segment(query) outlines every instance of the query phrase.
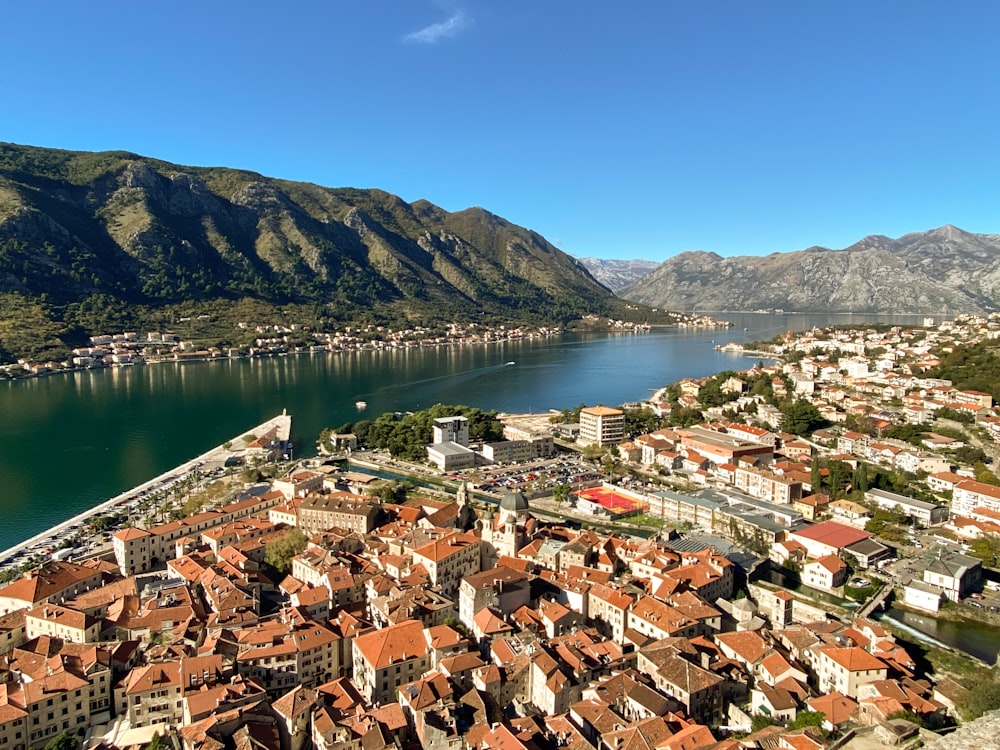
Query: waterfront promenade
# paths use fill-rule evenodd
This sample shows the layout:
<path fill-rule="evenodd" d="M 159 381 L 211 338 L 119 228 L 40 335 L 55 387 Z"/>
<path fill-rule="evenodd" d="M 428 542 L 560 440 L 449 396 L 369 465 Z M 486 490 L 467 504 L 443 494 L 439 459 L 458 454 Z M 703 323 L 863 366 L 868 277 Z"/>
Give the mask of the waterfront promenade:
<path fill-rule="evenodd" d="M 9 548 L 0 553 L 0 564 L 4 568 L 21 565 L 23 559 L 43 552 L 48 548 L 55 551 L 64 537 L 79 527 L 84 527 L 101 515 L 130 507 L 150 491 L 168 489 L 193 473 L 211 465 L 222 467 L 233 457 L 242 457 L 246 448 L 244 437 L 250 434 L 259 436 L 275 430 L 277 439 L 283 446 L 289 443 L 292 417 L 284 412 L 249 430 L 198 456 L 57 525 Z"/>

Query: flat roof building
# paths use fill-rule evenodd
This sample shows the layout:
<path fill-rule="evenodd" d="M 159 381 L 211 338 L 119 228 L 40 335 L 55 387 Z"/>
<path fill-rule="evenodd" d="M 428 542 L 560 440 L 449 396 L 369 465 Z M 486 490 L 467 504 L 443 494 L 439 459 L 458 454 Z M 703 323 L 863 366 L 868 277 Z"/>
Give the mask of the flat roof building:
<path fill-rule="evenodd" d="M 580 429 L 579 442 L 585 445 L 596 445 L 601 447 L 620 443 L 624 438 L 624 414 L 622 410 L 599 405 L 594 407 L 586 407 L 581 410 L 580 417 Z"/>

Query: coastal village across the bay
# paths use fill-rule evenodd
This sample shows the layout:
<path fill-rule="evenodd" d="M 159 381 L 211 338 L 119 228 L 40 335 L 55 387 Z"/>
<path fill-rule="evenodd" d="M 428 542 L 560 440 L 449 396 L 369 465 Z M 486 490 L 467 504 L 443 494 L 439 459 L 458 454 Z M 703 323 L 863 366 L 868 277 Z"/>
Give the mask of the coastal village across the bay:
<path fill-rule="evenodd" d="M 991 395 L 927 375 L 955 350 L 1000 338 L 1000 318 L 967 316 L 933 326 L 817 331 L 782 337 L 749 370 L 669 385 L 641 405 L 588 405 L 573 414 L 502 415 L 504 440 L 475 444 L 465 415 L 437 417 L 423 462 L 400 460 L 345 432 L 327 435 L 326 457 L 283 463 L 286 437 L 276 427 L 228 444 L 217 466 L 194 461 L 157 501 L 146 491 L 64 533 L 65 544 L 15 571 L 0 591 L 0 750 L 51 746 L 79 737 L 86 747 L 206 750 L 381 750 L 388 748 L 543 750 L 789 750 L 933 746 L 939 735 L 1000 705 L 1000 688 L 987 664 L 896 630 L 879 615 L 886 602 L 922 615 L 1000 624 L 1000 588 L 988 575 L 1000 557 L 1000 482 L 994 473 L 1000 424 Z M 262 470 L 279 466 L 280 473 L 262 482 Z"/>

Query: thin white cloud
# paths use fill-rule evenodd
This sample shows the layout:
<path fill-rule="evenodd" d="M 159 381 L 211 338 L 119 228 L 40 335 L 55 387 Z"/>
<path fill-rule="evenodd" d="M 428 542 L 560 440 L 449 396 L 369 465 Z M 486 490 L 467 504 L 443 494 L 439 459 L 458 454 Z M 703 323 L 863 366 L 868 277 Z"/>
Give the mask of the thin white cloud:
<path fill-rule="evenodd" d="M 435 44 L 445 39 L 454 37 L 468 26 L 468 21 L 465 14 L 462 10 L 458 10 L 448 18 L 406 35 L 403 41 L 425 44 Z"/>

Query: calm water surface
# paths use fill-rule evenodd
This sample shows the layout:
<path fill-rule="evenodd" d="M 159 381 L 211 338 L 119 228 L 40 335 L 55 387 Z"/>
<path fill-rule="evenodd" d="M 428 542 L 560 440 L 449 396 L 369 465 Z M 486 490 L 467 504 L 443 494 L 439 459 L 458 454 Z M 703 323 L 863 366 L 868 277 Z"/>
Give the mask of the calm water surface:
<path fill-rule="evenodd" d="M 1000 651 L 1000 629 L 988 624 L 964 621 L 958 622 L 903 610 L 891 606 L 877 618 L 912 634 L 917 640 L 926 639 L 933 643 L 943 644 L 963 651 L 989 664 L 994 664 Z"/>
<path fill-rule="evenodd" d="M 553 339 L 475 346 L 299 356 L 197 363 L 145 365 L 53 376 L 0 385 L 0 550 L 20 541 L 183 462 L 287 409 L 292 416 L 297 455 L 310 454 L 321 429 L 390 411 L 417 410 L 442 401 L 514 413 L 641 400 L 657 388 L 684 377 L 696 377 L 750 366 L 754 360 L 713 351 L 713 343 L 767 339 L 781 332 L 837 322 L 859 324 L 872 320 L 864 316 L 736 315 L 733 329 L 690 331 L 671 329 L 636 335 L 568 335 Z M 909 316 L 882 320 L 913 324 L 921 319 Z M 363 413 L 354 406 L 359 399 L 369 404 Z"/>

